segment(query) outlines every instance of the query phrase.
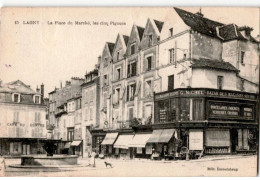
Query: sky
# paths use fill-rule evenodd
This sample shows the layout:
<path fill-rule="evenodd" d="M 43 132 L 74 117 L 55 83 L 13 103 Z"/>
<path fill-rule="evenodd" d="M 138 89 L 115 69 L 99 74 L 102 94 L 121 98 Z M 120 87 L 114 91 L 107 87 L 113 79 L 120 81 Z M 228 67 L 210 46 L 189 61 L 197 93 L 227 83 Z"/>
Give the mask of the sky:
<path fill-rule="evenodd" d="M 60 87 L 60 82 L 64 85 L 66 80 L 70 80 L 71 77 L 79 77 L 83 78 L 86 72 L 93 70 L 97 61 L 99 54 L 100 56 L 106 42 L 115 42 L 118 32 L 129 36 L 133 24 L 144 27 L 148 18 L 160 20 L 166 19 L 166 14 L 175 10 L 172 8 L 132 8 L 127 8 L 1 8 L 0 49 L 0 78 L 4 83 L 17 80 L 18 79 L 31 86 L 33 90 L 43 83 L 45 86 L 45 96 L 48 97 L 48 93 L 52 91 L 55 87 Z M 227 24 L 234 23 L 240 26 L 246 25 L 254 28 L 252 34 L 255 38 L 259 33 L 259 8 L 226 8 L 222 7 L 216 8 L 210 8 L 202 7 L 202 12 L 207 18 Z M 89 22 L 93 25 L 67 25 L 69 21 L 73 22 L 78 21 L 83 22 Z M 110 22 L 110 21 L 122 23 L 126 25 L 101 25 L 102 22 Z M 199 11 L 199 8 L 190 8 L 184 7 L 185 10 L 195 13 Z M 39 21 L 39 23 L 34 25 L 22 24 L 29 21 Z M 66 22 L 66 25 L 61 25 L 49 24 L 56 21 L 61 22 Z M 93 21 L 101 24 L 94 26 Z M 14 23 L 19 20 L 19 24 Z"/>

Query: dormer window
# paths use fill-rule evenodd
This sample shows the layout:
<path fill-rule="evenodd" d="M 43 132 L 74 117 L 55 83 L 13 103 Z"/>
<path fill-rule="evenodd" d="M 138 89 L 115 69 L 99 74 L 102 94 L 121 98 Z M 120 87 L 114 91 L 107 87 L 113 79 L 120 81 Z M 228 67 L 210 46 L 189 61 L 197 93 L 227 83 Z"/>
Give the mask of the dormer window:
<path fill-rule="evenodd" d="M 118 50 L 116 59 L 119 60 L 120 54 Z"/>
<path fill-rule="evenodd" d="M 131 56 L 133 54 L 135 54 L 135 43 L 131 44 L 130 51 Z"/>
<path fill-rule="evenodd" d="M 20 102 L 20 94 L 16 93 L 15 92 L 12 96 L 12 101 L 18 103 Z"/>
<path fill-rule="evenodd" d="M 149 35 L 148 36 L 148 46 L 152 46 L 153 40 L 153 35 L 151 34 Z"/>
<path fill-rule="evenodd" d="M 39 95 L 35 95 L 34 98 L 34 103 L 36 104 L 40 104 L 40 96 Z"/>

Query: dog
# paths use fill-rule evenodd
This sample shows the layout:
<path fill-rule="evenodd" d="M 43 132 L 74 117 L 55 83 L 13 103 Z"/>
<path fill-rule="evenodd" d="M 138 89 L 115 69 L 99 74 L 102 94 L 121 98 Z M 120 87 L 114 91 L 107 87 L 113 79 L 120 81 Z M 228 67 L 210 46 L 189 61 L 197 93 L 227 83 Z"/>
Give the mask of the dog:
<path fill-rule="evenodd" d="M 105 161 L 104 164 L 105 162 L 106 167 L 110 166 L 111 169 L 113 167 L 112 164 Z"/>

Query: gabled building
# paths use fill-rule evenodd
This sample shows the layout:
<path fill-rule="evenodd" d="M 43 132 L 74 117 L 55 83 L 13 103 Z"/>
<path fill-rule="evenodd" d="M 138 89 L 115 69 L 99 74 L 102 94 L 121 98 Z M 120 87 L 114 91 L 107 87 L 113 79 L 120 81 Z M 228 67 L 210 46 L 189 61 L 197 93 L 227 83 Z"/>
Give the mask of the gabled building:
<path fill-rule="evenodd" d="M 44 94 L 44 85 L 42 84 L 40 90 L 37 86 L 36 92 L 32 90 L 29 85 L 27 85 L 18 79 L 17 81 L 6 83 L 0 82 L 0 114 L 1 112 L 0 121 L 0 154 L 5 155 L 19 155 L 34 154 L 45 153 L 42 147 L 44 139 L 45 141 L 47 135 L 46 126 L 46 106 L 43 100 Z"/>

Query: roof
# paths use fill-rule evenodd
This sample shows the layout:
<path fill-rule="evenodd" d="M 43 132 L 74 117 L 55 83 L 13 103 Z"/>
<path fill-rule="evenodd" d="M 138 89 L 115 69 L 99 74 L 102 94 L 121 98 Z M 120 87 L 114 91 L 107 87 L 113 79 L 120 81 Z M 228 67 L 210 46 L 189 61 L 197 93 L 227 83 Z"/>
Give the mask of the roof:
<path fill-rule="evenodd" d="M 108 42 L 107 42 L 110 54 L 112 55 L 115 45 L 114 43 Z"/>
<path fill-rule="evenodd" d="M 222 60 L 218 60 L 202 59 L 193 59 L 192 64 L 190 67 L 195 68 L 199 68 L 216 69 L 222 70 L 233 71 L 238 72 L 239 70 L 233 66 L 233 65 L 228 62 L 226 62 Z"/>
<path fill-rule="evenodd" d="M 124 38 L 125 45 L 127 45 L 129 38 L 129 36 L 123 35 L 123 40 Z"/>
<path fill-rule="evenodd" d="M 2 83 L 0 87 L 0 92 L 18 93 L 25 94 L 41 94 L 39 93 L 38 93 L 31 89 L 30 86 L 29 86 L 25 84 L 20 80 L 15 80 L 17 81 L 13 81 L 8 83 Z"/>
<path fill-rule="evenodd" d="M 155 24 L 157 27 L 159 31 L 160 32 L 161 32 L 164 22 L 159 21 L 154 19 L 153 22 L 154 20 Z"/>
<path fill-rule="evenodd" d="M 231 40 L 235 39 L 246 40 L 243 36 L 239 30 L 238 32 L 238 26 L 234 24 L 230 24 L 220 27 L 219 28 L 219 34 L 224 40 L 225 41 Z"/>
<path fill-rule="evenodd" d="M 142 40 L 143 34 L 145 29 L 143 27 L 137 26 L 136 25 L 138 33 L 140 41 Z"/>
<path fill-rule="evenodd" d="M 182 19 L 186 25 L 187 25 L 193 29 L 193 30 L 210 36 L 214 36 L 217 37 L 216 27 L 225 25 L 219 22 L 208 19 L 201 16 L 202 15 L 194 14 L 192 13 L 178 8 L 174 8 L 175 10 Z"/>

